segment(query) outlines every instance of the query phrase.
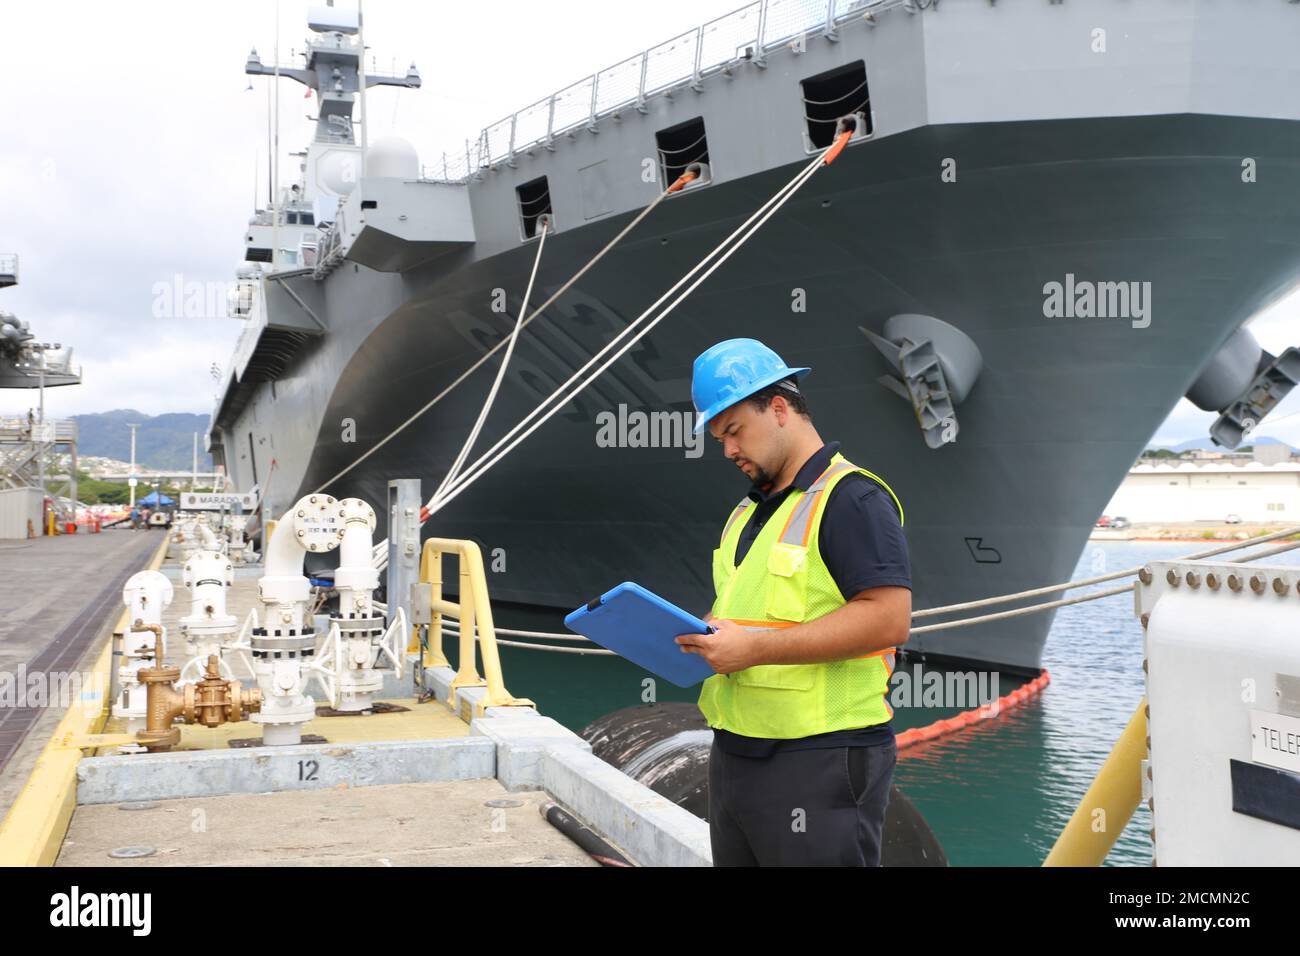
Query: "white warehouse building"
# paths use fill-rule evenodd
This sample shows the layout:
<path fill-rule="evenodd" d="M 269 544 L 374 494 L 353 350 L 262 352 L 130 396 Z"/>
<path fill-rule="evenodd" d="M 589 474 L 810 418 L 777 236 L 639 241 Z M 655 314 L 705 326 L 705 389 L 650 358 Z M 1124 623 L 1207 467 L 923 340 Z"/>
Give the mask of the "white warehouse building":
<path fill-rule="evenodd" d="M 1300 463 L 1294 460 L 1271 464 L 1254 461 L 1239 462 L 1210 460 L 1201 462 L 1141 463 L 1133 468 L 1110 501 L 1104 514 L 1125 517 L 1132 522 L 1161 523 L 1200 521 L 1223 522 L 1228 515 L 1238 515 L 1245 523 L 1294 523 L 1300 516 Z"/>

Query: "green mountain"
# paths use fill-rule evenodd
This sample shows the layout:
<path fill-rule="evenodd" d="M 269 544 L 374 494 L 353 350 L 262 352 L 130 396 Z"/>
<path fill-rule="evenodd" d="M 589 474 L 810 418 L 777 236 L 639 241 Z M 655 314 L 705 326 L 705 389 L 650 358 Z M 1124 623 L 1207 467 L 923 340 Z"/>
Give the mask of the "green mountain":
<path fill-rule="evenodd" d="M 99 413 L 72 416 L 79 428 L 78 454 L 82 456 L 100 456 L 130 462 L 131 434 L 129 423 L 138 424 L 136 439 L 136 460 L 138 465 L 155 469 L 189 469 L 192 463 L 193 433 L 199 433 L 199 472 L 212 471 L 212 459 L 203 449 L 203 438 L 210 417 L 204 414 L 174 413 L 151 416 L 129 409 Z"/>

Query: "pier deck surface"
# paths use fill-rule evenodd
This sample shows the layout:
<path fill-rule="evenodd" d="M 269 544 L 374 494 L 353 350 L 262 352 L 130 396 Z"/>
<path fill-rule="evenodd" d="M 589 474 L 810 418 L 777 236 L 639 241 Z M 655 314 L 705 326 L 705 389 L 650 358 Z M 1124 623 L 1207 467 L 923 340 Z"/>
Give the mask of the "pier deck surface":
<path fill-rule="evenodd" d="M 0 543 L 0 679 L 15 683 L 20 676 L 81 672 L 87 651 L 98 651 L 122 608 L 121 589 L 130 575 L 144 568 L 164 538 L 161 532 L 109 529 L 97 534 L 83 533 Z M 54 700 L 41 706 L 12 706 L 6 697 L 5 706 L 0 706 L 0 817 L 5 813 L 25 782 L 36 759 L 67 707 Z"/>
<path fill-rule="evenodd" d="M 404 784 L 157 801 L 148 809 L 124 811 L 118 805 L 78 806 L 56 865 L 69 866 L 593 866 L 600 865 L 541 817 L 537 806 L 548 798 L 541 792 L 507 792 L 495 778 L 438 783 Z M 123 859 L 109 857 L 110 850 L 132 845 L 153 848 L 151 856 Z M 504 800 L 520 806 L 490 807 L 488 801 Z"/>

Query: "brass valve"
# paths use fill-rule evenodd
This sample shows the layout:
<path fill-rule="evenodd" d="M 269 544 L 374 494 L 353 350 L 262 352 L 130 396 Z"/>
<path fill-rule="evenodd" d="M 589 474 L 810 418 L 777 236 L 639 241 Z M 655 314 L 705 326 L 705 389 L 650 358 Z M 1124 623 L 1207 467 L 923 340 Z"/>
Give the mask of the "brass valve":
<path fill-rule="evenodd" d="M 174 685 L 180 676 L 180 668 L 162 665 L 161 628 L 140 625 L 137 630 L 153 630 L 156 638 L 155 667 L 140 669 L 137 677 L 146 688 L 146 729 L 136 733 L 137 740 L 151 752 L 166 751 L 180 741 L 180 729 L 173 723 L 178 717 L 185 723 L 199 723 L 211 727 L 242 720 L 246 714 L 259 711 L 263 699 L 259 689 L 244 690 L 239 681 L 220 678 L 218 656 L 209 655 L 202 680 L 184 685 L 178 692 Z"/>

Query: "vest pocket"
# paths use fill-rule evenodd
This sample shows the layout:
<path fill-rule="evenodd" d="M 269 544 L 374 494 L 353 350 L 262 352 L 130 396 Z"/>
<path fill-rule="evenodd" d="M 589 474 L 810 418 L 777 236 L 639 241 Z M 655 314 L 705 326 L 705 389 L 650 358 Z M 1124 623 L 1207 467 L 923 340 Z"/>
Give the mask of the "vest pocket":
<path fill-rule="evenodd" d="M 743 686 L 759 687 L 775 689 L 808 691 L 813 688 L 816 678 L 815 668 L 822 665 L 758 665 L 736 672 L 734 678 L 736 683 Z M 779 639 L 779 632 L 775 632 L 771 639 Z"/>
<path fill-rule="evenodd" d="M 767 562 L 766 595 L 765 611 L 769 618 L 803 623 L 806 609 L 808 576 L 806 547 L 776 542 L 770 549 Z"/>

